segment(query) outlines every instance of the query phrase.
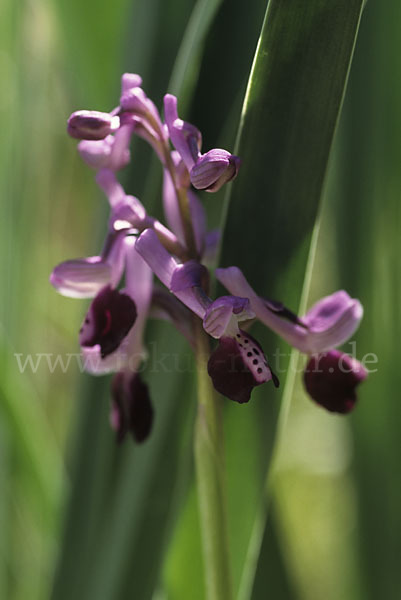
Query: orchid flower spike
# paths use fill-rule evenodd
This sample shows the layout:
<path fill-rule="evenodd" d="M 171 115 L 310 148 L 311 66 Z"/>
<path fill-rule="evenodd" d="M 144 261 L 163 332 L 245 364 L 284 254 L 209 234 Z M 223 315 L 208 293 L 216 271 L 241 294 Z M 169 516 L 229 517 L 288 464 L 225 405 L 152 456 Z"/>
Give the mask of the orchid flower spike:
<path fill-rule="evenodd" d="M 356 389 L 367 373 L 358 361 L 335 349 L 350 337 L 359 325 L 363 312 L 360 302 L 341 290 L 318 301 L 303 317 L 298 317 L 282 304 L 258 296 L 237 267 L 216 270 L 216 276 L 230 293 L 212 300 L 209 295 L 210 273 L 207 267 L 216 256 L 220 231 L 208 231 L 205 210 L 194 189 L 215 192 L 237 176 L 241 160 L 226 150 L 215 147 L 202 155 L 202 135 L 198 129 L 178 116 L 176 97 L 170 94 L 164 96 L 164 124 L 153 101 L 145 94 L 140 75 L 126 73 L 122 76 L 119 106 L 110 112 L 76 111 L 68 120 L 68 134 L 79 140 L 78 151 L 82 159 L 96 172 L 95 181 L 107 198 L 110 210 L 105 244 L 100 255 L 64 261 L 53 269 L 50 279 L 52 285 L 64 296 L 92 299 L 78 336 L 85 369 L 95 375 L 115 373 L 112 385 L 110 422 L 119 443 L 130 433 L 136 442 L 141 443 L 149 436 L 154 418 L 149 388 L 138 373 L 146 357 L 145 332 L 149 318 L 167 319 L 184 335 L 194 349 L 201 328 L 216 344 L 208 359 L 207 370 L 215 389 L 224 396 L 241 404 L 249 402 L 253 388 L 271 381 L 277 388 L 279 384 L 260 345 L 247 331 L 248 326 L 257 318 L 293 346 L 308 355 L 308 364 L 304 374 L 305 387 L 314 401 L 330 411 L 348 413 L 356 403 Z M 151 216 L 138 198 L 126 193 L 116 174 L 131 161 L 130 145 L 133 135 L 146 140 L 159 158 L 163 169 L 162 201 L 165 223 Z M 155 274 L 164 288 L 153 282 Z"/>

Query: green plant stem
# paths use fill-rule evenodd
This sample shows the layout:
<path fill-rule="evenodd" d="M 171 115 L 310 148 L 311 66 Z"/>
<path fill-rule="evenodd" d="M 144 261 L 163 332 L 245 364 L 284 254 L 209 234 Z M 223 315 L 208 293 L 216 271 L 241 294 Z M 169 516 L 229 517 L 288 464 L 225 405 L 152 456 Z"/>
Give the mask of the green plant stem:
<path fill-rule="evenodd" d="M 195 430 L 195 450 L 197 485 L 202 539 L 207 600 L 231 600 L 232 594 L 229 560 L 228 537 L 225 485 L 224 453 L 222 417 L 222 398 L 216 394 L 207 372 L 207 362 L 209 354 L 209 341 L 200 324 L 196 323 L 196 354 L 198 389 L 198 409 Z"/>

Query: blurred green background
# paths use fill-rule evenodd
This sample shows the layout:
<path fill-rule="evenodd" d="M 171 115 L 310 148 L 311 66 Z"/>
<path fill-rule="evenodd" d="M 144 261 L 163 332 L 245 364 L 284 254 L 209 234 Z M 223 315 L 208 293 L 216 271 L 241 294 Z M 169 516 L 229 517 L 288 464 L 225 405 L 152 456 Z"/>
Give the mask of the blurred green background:
<path fill-rule="evenodd" d="M 94 184 L 93 172 L 78 160 L 75 143 L 64 133 L 67 115 L 80 108 L 110 110 L 118 101 L 120 74 L 125 71 L 141 73 L 146 91 L 160 107 L 165 91 L 179 92 L 181 113 L 204 132 L 204 147 L 234 147 L 246 84 L 266 8 L 266 2 L 167 0 L 87 0 L 3 0 L 0 7 L 0 110 L 2 127 L 0 146 L 1 231 L 0 412 L 0 597 L 8 600 L 149 598 L 179 600 L 204 599 L 199 532 L 190 435 L 195 411 L 192 367 L 182 374 L 146 371 L 158 418 L 152 439 L 140 449 L 129 442 L 117 449 L 108 424 L 108 380 L 81 373 L 74 357 L 66 370 L 54 359 L 78 352 L 77 332 L 88 303 L 58 296 L 47 281 L 53 266 L 64 259 L 98 253 L 107 220 L 106 202 Z M 225 406 L 230 531 L 234 583 L 240 599 L 388 600 L 401 596 L 400 375 L 397 343 L 400 339 L 401 185 L 401 6 L 398 0 L 371 1 L 365 6 L 343 110 L 331 157 L 320 215 L 320 227 L 308 303 L 341 287 L 362 300 L 366 315 L 355 340 L 358 358 L 374 352 L 378 361 L 370 378 L 361 388 L 359 405 L 352 416 L 344 418 L 323 413 L 305 397 L 297 375 L 289 417 L 284 432 L 267 523 L 261 501 L 280 397 L 257 394 L 250 406 Z M 143 142 L 134 145 L 132 169 L 124 173 L 124 184 L 152 210 L 160 211 L 160 173 Z M 270 198 L 249 184 L 245 191 L 253 200 L 240 243 L 228 228 L 222 257 L 228 266 L 230 251 L 244 254 L 242 267 L 255 270 L 256 256 L 243 250 L 254 235 L 253 223 L 267 216 Z M 185 359 L 190 350 L 167 325 L 154 324 L 147 333 L 159 356 L 174 346 Z M 244 588 L 243 570 L 250 543 L 259 538 L 262 542 L 250 595 Z M 212 226 L 221 218 L 224 193 L 204 199 Z M 275 280 L 274 290 L 285 303 L 300 297 L 301 290 L 290 291 L 291 283 Z M 264 240 L 267 270 L 260 273 L 260 290 L 269 291 L 269 261 L 274 264 L 269 238 Z M 32 353 L 34 364 L 24 362 Z"/>

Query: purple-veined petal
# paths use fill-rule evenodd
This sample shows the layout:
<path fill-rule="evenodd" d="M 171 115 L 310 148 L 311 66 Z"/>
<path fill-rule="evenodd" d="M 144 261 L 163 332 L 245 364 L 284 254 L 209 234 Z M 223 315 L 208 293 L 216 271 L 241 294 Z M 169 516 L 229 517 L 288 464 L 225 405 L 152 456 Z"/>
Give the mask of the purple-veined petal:
<path fill-rule="evenodd" d="M 118 181 L 115 174 L 111 169 L 107 168 L 103 168 L 96 174 L 96 181 L 100 188 L 103 190 L 109 201 L 111 208 L 115 207 L 125 200 L 126 195 L 124 189 Z"/>
<path fill-rule="evenodd" d="M 240 166 L 240 158 L 222 149 L 212 149 L 198 158 L 191 170 L 190 175 L 192 185 L 197 189 L 212 192 L 218 191 L 223 185 L 236 177 Z"/>
<path fill-rule="evenodd" d="M 164 285 L 169 289 L 173 273 L 178 264 L 172 256 L 167 251 L 160 242 L 155 232 L 150 229 L 146 229 L 137 239 L 135 247 L 138 252 Z"/>
<path fill-rule="evenodd" d="M 235 336 L 238 332 L 238 322 L 254 318 L 255 314 L 251 311 L 249 299 L 231 296 L 223 296 L 214 301 L 207 309 L 203 322 L 203 327 L 208 334 L 217 339 L 223 336 Z"/>
<path fill-rule="evenodd" d="M 122 75 L 121 82 L 121 87 L 122 93 L 126 92 L 132 88 L 141 87 L 142 83 L 142 79 L 139 75 L 131 73 L 125 73 Z"/>
<path fill-rule="evenodd" d="M 178 117 L 177 108 L 177 98 L 170 94 L 166 94 L 164 98 L 164 105 L 165 119 L 171 141 L 183 160 L 189 172 L 198 158 L 202 140 L 200 131 L 193 125 L 184 121 Z"/>
<path fill-rule="evenodd" d="M 138 252 L 165 286 L 170 290 L 174 271 L 179 265 L 175 259 L 171 256 L 161 243 L 153 230 L 147 229 L 138 237 L 135 247 Z M 199 316 L 203 318 L 205 312 L 205 308 L 202 302 L 202 299 L 197 297 L 194 287 L 188 287 L 187 289 L 175 292 L 175 296 Z"/>
<path fill-rule="evenodd" d="M 100 346 L 100 352 L 102 359 L 113 353 L 117 349 L 132 327 L 137 317 L 137 311 L 134 301 L 126 294 L 120 292 L 107 285 L 100 291 L 92 302 L 80 330 L 80 344 L 84 347 Z"/>
<path fill-rule="evenodd" d="M 321 300 L 301 319 L 302 325 L 290 321 L 280 317 L 278 313 L 271 309 L 268 302 L 258 296 L 249 284 L 241 271 L 236 267 L 231 267 L 224 269 L 216 269 L 216 275 L 218 279 L 232 294 L 248 297 L 251 302 L 251 306 L 259 320 L 283 338 L 290 344 L 302 352 L 311 354 L 328 350 L 345 342 L 355 331 L 362 317 L 362 307 L 358 300 L 352 299 L 344 292 L 338 292 Z"/>
<path fill-rule="evenodd" d="M 120 125 L 120 121 L 118 116 L 113 116 L 107 113 L 96 111 L 81 110 L 75 112 L 68 118 L 67 131 L 70 136 L 77 139 L 96 140 L 101 140 L 118 129 Z"/>
<path fill-rule="evenodd" d="M 112 402 L 110 418 L 111 425 L 116 433 L 118 442 L 122 442 L 127 433 L 131 432 L 135 440 L 139 443 L 143 442 L 149 435 L 152 427 L 153 419 L 153 410 L 150 399 L 148 388 L 137 373 L 133 374 L 127 373 L 117 373 L 113 379 L 112 386 Z"/>
<path fill-rule="evenodd" d="M 302 350 L 301 345 L 305 344 L 306 333 L 306 329 L 301 327 L 281 318 L 268 308 L 264 300 L 256 294 L 252 287 L 248 283 L 241 270 L 237 267 L 233 267 L 216 269 L 216 278 L 229 290 L 231 294 L 249 298 L 252 309 L 255 313 L 258 319 L 285 339 L 290 344 Z"/>
<path fill-rule="evenodd" d="M 200 256 L 203 254 L 205 246 L 206 226 L 206 216 L 204 208 L 196 193 L 195 194 L 192 190 L 188 190 L 188 195 L 189 207 L 193 230 L 195 239 L 196 248 Z"/>
<path fill-rule="evenodd" d="M 304 321 L 293 312 L 285 306 L 282 302 L 276 301 L 269 299 L 263 298 L 264 303 L 267 308 L 281 318 L 289 321 L 292 323 L 299 325 L 304 328 L 306 328 Z"/>
<path fill-rule="evenodd" d="M 192 287 L 202 287 L 202 282 L 208 282 L 209 275 L 207 269 L 201 264 L 194 260 L 190 260 L 182 264 L 177 265 L 172 276 L 170 286 L 170 290 L 174 293 L 185 290 Z"/>
<path fill-rule="evenodd" d="M 177 266 L 172 276 L 170 287 L 170 291 L 200 317 L 203 317 L 211 302 L 209 298 L 204 291 L 204 287 L 208 287 L 209 283 L 209 272 L 204 266 L 194 260 L 191 260 Z"/>
<path fill-rule="evenodd" d="M 171 156 L 174 162 L 176 175 L 178 186 L 187 190 L 189 189 L 191 185 L 189 173 L 186 166 L 179 153 L 175 150 L 171 151 Z"/>
<path fill-rule="evenodd" d="M 208 372 L 215 388 L 218 392 L 232 400 L 241 403 L 248 403 L 253 388 L 272 379 L 277 388 L 279 384 L 277 378 L 271 371 L 268 365 L 262 349 L 258 343 L 248 334 L 239 330 L 235 337 L 225 337 L 220 338 L 218 347 L 211 355 L 208 362 Z"/>
<path fill-rule="evenodd" d="M 163 128 L 159 113 L 154 103 L 146 95 L 142 88 L 136 87 L 128 90 L 122 94 L 120 101 L 121 107 L 124 111 L 128 111 L 140 116 L 146 120 L 150 120 L 151 124 L 158 132 L 163 133 Z"/>
<path fill-rule="evenodd" d="M 112 232 L 107 235 L 102 254 L 102 258 L 111 268 L 111 275 L 109 283 L 110 283 L 111 287 L 116 288 L 120 281 L 122 276 L 125 262 L 125 232 Z"/>
<path fill-rule="evenodd" d="M 109 227 L 111 231 L 120 231 L 126 229 L 135 229 L 142 230 L 147 220 L 147 214 L 145 209 L 141 202 L 135 196 L 125 196 L 123 201 L 115 206 L 112 211 L 109 222 Z"/>
<path fill-rule="evenodd" d="M 132 299 L 135 303 L 137 310 L 137 318 L 133 327 L 127 337 L 127 351 L 130 357 L 129 369 L 134 372 L 138 367 L 145 354 L 143 346 L 143 337 L 152 297 L 153 289 L 153 273 L 150 267 L 136 250 L 136 241 L 134 237 L 130 237 L 125 239 L 126 249 L 126 284 L 125 291 Z"/>
<path fill-rule="evenodd" d="M 359 301 L 350 297 L 347 292 L 341 290 L 318 301 L 306 314 L 302 320 L 308 328 L 308 344 L 310 353 L 323 352 L 342 344 L 353 335 L 358 327 L 363 315 L 363 307 Z"/>
<path fill-rule="evenodd" d="M 86 258 L 80 258 L 63 262 L 55 267 L 50 277 L 50 282 L 60 294 L 73 298 L 92 298 L 106 285 L 110 283 L 112 275 L 112 270 L 110 265 L 103 261 L 101 256 L 95 256 Z"/>
<path fill-rule="evenodd" d="M 104 248 L 101 256 L 96 256 L 65 261 L 55 267 L 50 277 L 50 283 L 56 288 L 58 292 L 65 296 L 75 298 L 94 298 L 107 284 L 115 288 L 118 284 L 122 275 L 124 264 L 124 235 L 113 233 L 107 236 Z"/>
<path fill-rule="evenodd" d="M 153 286 L 153 274 L 152 270 L 141 255 L 137 252 L 136 237 L 130 237 L 125 239 L 126 251 L 126 278 L 125 289 L 134 301 L 137 307 L 138 315 L 146 314 L 148 310 L 151 299 Z"/>
<path fill-rule="evenodd" d="M 367 376 L 367 372 L 361 363 L 348 355 L 337 350 L 332 350 L 329 352 L 312 356 L 308 362 L 307 366 L 304 373 L 304 382 L 306 390 L 314 401 L 331 412 L 335 412 L 343 414 L 349 413 L 354 407 L 357 400 L 356 388 Z"/>

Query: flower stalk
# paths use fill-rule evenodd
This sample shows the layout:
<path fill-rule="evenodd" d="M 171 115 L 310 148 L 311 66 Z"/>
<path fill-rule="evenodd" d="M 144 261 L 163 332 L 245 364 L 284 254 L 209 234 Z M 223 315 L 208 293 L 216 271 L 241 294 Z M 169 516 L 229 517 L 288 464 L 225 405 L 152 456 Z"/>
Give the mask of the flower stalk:
<path fill-rule="evenodd" d="M 224 452 L 222 413 L 223 401 L 222 397 L 216 394 L 211 381 L 207 373 L 207 363 L 210 355 L 209 340 L 199 323 L 196 323 L 196 352 L 198 399 L 197 415 L 195 429 L 195 453 L 198 494 L 206 589 L 206 600 L 231 600 L 232 593 L 230 570 L 225 479 Z"/>

